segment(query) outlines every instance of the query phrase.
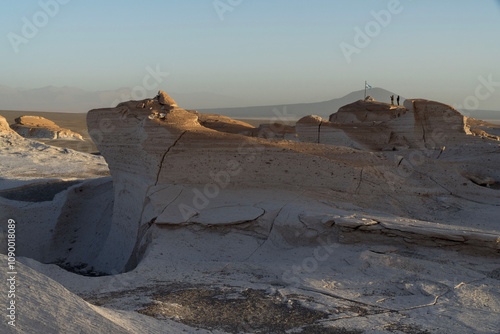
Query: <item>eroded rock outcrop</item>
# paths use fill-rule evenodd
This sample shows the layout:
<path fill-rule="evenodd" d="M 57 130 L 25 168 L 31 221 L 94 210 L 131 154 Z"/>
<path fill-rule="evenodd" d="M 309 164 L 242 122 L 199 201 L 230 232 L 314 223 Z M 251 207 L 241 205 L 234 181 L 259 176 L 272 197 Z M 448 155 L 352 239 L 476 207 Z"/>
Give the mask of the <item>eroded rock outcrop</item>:
<path fill-rule="evenodd" d="M 298 122 L 296 127 L 298 135 L 301 141 L 344 146 L 360 149 L 376 150 L 428 149 L 433 150 L 440 149 L 447 145 L 460 145 L 466 143 L 478 143 L 479 138 L 474 138 L 473 134 L 483 138 L 496 140 L 496 136 L 481 132 L 482 130 L 477 129 L 471 133 L 467 118 L 451 106 L 437 102 L 420 99 L 409 99 L 405 101 L 404 107 L 392 105 L 371 100 L 361 100 L 340 108 L 338 112 L 331 115 L 328 121 L 315 117 L 313 122 L 306 116 Z"/>
<path fill-rule="evenodd" d="M 332 145 L 288 141 L 270 140 L 237 134 L 248 127 L 223 117 L 208 116 L 174 106 L 168 111 L 158 99 L 124 102 L 115 108 L 91 110 L 88 115 L 89 132 L 108 163 L 113 177 L 115 198 L 112 223 L 105 245 L 93 266 L 100 271 L 127 270 L 136 265 L 160 228 L 179 228 L 204 229 L 226 233 L 231 230 L 238 230 L 283 245 L 300 245 L 317 242 L 318 236 L 332 234 L 340 239 L 344 227 L 335 224 L 343 217 L 354 217 L 365 211 L 365 218 L 380 211 L 374 221 L 393 221 L 402 224 L 419 224 L 417 220 L 448 223 L 475 218 L 478 207 L 482 207 L 484 224 L 495 216 L 500 197 L 498 190 L 480 186 L 471 181 L 470 175 L 500 179 L 498 145 L 484 142 L 438 151 L 408 150 L 404 152 L 369 153 L 338 145 L 333 138 L 340 138 L 355 145 L 377 146 L 388 130 L 378 130 L 381 137 L 369 138 L 372 134 L 360 131 L 356 137 L 352 123 L 347 126 L 310 117 L 302 120 L 297 128 L 299 135 L 311 125 L 319 131 L 319 142 L 329 137 Z M 413 118 L 411 130 L 412 140 L 422 134 L 415 129 L 415 118 L 427 127 L 426 111 L 416 102 L 418 118 L 405 109 L 384 111 L 384 122 L 389 123 L 404 117 Z M 491 237 L 483 244 L 496 248 L 496 239 Z M 356 117 L 358 127 L 371 117 Z M 377 232 L 382 224 L 372 224 L 369 229 Z M 478 157 L 485 160 L 481 167 L 477 166 Z M 102 124 L 113 124 L 112 128 L 102 128 Z M 444 210 L 444 206 L 461 209 Z M 465 136 L 464 130 L 457 129 L 458 133 Z"/>
<path fill-rule="evenodd" d="M 370 100 L 360 100 L 340 108 L 337 113 L 332 114 L 329 119 L 330 122 L 346 124 L 353 123 L 365 123 L 387 121 L 399 117 L 406 112 L 405 108 L 369 99 Z"/>
<path fill-rule="evenodd" d="M 11 130 L 7 121 L 3 116 L 0 116 L 0 132 L 7 132 L 11 131 Z"/>
<path fill-rule="evenodd" d="M 157 96 L 156 98 L 161 105 L 166 106 L 170 108 L 174 108 L 177 107 L 177 103 L 169 95 L 162 91 L 159 91 Z"/>
<path fill-rule="evenodd" d="M 62 128 L 53 122 L 43 117 L 35 116 L 22 116 L 15 119 L 15 123 L 10 126 L 12 129 L 25 138 L 34 139 L 50 139 L 79 140 L 83 140 L 83 137 L 79 134 L 70 130 Z"/>

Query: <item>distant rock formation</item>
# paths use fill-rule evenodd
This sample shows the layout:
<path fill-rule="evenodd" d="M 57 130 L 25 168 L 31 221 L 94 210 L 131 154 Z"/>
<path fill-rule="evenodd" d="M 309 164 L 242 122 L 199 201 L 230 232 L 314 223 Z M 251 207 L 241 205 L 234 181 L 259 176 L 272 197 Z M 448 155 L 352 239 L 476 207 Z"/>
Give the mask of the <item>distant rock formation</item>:
<path fill-rule="evenodd" d="M 370 100 L 360 100 L 341 108 L 329 117 L 329 122 L 316 116 L 307 116 L 298 121 L 296 127 L 297 133 L 301 141 L 344 146 L 360 149 L 380 151 L 380 150 L 423 149 L 440 149 L 445 146 L 469 143 L 476 143 L 482 139 L 470 135 L 474 134 L 483 138 L 496 140 L 497 137 L 477 130 L 472 134 L 467 118 L 461 114 L 451 106 L 437 102 L 420 99 L 406 99 L 404 107 Z"/>
<path fill-rule="evenodd" d="M 173 104 L 167 109 L 160 98 L 120 103 L 116 108 L 90 110 L 87 117 L 89 132 L 109 166 L 114 184 L 114 200 L 113 219 L 106 243 L 92 265 L 96 270 L 129 270 L 137 264 L 153 239 L 157 229 L 162 227 L 218 230 L 227 233 L 233 228 L 286 245 L 305 245 L 323 235 L 345 233 L 339 222 L 352 221 L 338 216 L 334 203 L 351 203 L 347 207 L 383 212 L 386 218 L 401 221 L 400 216 L 446 223 L 475 216 L 475 210 L 466 204 L 472 201 L 489 208 L 499 204 L 500 194 L 494 187 L 500 179 L 500 156 L 488 153 L 498 149 L 498 143 L 466 134 L 463 118 L 448 106 L 417 100 L 409 100 L 411 109 L 366 101 L 344 108 L 341 114 L 332 118 L 343 123 L 325 121 L 316 116 L 308 116 L 297 123 L 297 133 L 304 142 L 255 138 L 255 128 L 222 116 L 203 114 L 183 109 Z M 446 134 L 442 142 L 430 145 L 429 131 L 439 128 L 439 123 Z M 405 145 L 410 149 L 397 152 L 380 152 L 388 145 Z M 103 119 L 114 125 L 113 129 L 101 130 Z M 359 229 L 381 229 L 377 221 Z M 431 147 L 451 143 L 450 148 L 435 150 Z M 440 210 L 456 204 L 461 210 Z M 485 247 L 497 247 L 495 242 L 487 241 Z M 356 221 L 356 230 L 365 223 Z M 352 217 L 353 212 L 345 212 L 344 217 Z"/>
<path fill-rule="evenodd" d="M 83 140 L 83 137 L 79 134 L 70 130 L 62 128 L 53 122 L 43 117 L 35 116 L 22 116 L 15 119 L 15 123 L 10 126 L 16 132 L 23 137 L 31 139 L 48 139 L 55 140 L 53 139 L 76 140 Z"/>
<path fill-rule="evenodd" d="M 376 101 L 372 99 L 370 100 L 360 100 L 340 108 L 337 113 L 332 114 L 328 120 L 331 122 L 346 124 L 373 122 L 386 121 L 399 117 L 406 112 L 406 108 Z"/>

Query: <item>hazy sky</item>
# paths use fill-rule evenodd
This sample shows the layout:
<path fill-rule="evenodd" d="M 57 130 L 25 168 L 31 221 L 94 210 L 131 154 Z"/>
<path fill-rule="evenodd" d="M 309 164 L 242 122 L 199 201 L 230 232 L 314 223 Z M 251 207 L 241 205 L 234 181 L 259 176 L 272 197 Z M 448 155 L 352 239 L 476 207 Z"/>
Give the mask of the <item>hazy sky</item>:
<path fill-rule="evenodd" d="M 500 109 L 500 71 L 499 60 L 500 3 L 495 0 L 359 0 L 355 1 L 311 0 L 197 0 L 161 0 L 139 1 L 68 0 L 14 1 L 2 1 L 0 6 L 1 42 L 0 84 L 15 87 L 71 86 L 93 91 L 138 86 L 148 74 L 146 67 L 157 68 L 170 73 L 158 88 L 178 93 L 209 92 L 237 97 L 242 105 L 279 103 L 310 102 L 334 98 L 362 88 L 366 79 L 371 85 L 388 89 L 407 97 L 424 97 L 454 104 L 479 102 L 482 109 Z M 481 77 L 499 84 L 477 90 Z M 382 12 L 391 16 L 382 15 L 378 24 L 373 14 Z M 340 45 L 351 52 L 349 63 Z M 359 31 L 370 34 L 369 40 L 359 37 Z M 53 4 L 44 11 L 42 3 Z M 38 31 L 28 29 L 32 23 Z M 52 6 L 57 1 L 59 9 Z"/>

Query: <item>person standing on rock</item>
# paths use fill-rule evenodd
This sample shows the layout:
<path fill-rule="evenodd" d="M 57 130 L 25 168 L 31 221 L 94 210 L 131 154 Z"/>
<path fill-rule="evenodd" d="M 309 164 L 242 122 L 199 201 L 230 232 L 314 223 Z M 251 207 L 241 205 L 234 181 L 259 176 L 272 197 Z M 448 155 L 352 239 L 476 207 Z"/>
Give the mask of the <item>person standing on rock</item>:
<path fill-rule="evenodd" d="M 400 103 L 400 97 L 398 94 L 397 100 L 397 104 L 399 107 Z"/>
<path fill-rule="evenodd" d="M 390 99 L 391 97 L 391 105 L 394 105 L 394 95 L 391 95 Z"/>

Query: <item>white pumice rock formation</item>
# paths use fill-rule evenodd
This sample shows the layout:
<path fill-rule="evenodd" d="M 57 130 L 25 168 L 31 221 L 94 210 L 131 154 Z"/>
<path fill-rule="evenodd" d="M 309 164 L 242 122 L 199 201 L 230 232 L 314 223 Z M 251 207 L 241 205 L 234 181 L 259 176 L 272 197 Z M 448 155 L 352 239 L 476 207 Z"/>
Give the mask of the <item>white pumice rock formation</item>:
<path fill-rule="evenodd" d="M 109 175 L 109 171 L 103 157 L 84 153 L 69 149 L 56 147 L 48 145 L 32 140 L 24 138 L 10 128 L 5 118 L 0 115 L 0 158 L 2 162 L 0 166 L 0 190 L 7 189 L 13 184 L 18 184 L 22 180 L 28 183 L 41 179 L 65 179 L 90 178 Z"/>
<path fill-rule="evenodd" d="M 490 127 L 485 129 L 478 127 L 471 132 L 470 126 L 474 123 L 451 106 L 437 102 L 420 99 L 406 99 L 404 106 L 396 106 L 372 100 L 360 100 L 341 108 L 335 113 L 331 115 L 328 121 L 316 116 L 307 116 L 298 121 L 296 129 L 300 141 L 334 145 L 340 145 L 360 149 L 380 151 L 413 149 L 438 150 L 446 146 L 479 143 L 482 138 L 498 140 L 497 135 L 491 135 L 483 130 L 495 133 L 496 129 Z"/>
<path fill-rule="evenodd" d="M 79 140 L 83 140 L 83 137 L 79 134 L 70 130 L 62 128 L 53 122 L 43 117 L 37 116 L 22 116 L 15 119 L 15 124 L 11 124 L 11 128 L 23 137 L 31 139 L 46 139 Z"/>
<path fill-rule="evenodd" d="M 404 115 L 387 121 L 365 122 L 368 112 L 360 113 L 361 121 L 343 124 L 308 116 L 297 124 L 297 132 L 310 137 L 309 142 L 297 142 L 292 128 L 275 125 L 256 127 L 222 116 L 187 110 L 152 99 L 122 103 L 115 108 L 94 110 L 88 113 L 88 128 L 104 157 L 49 146 L 20 137 L 0 118 L 0 232 L 6 233 L 8 219 L 16 220 L 17 327 L 0 322 L 0 333 L 172 333 L 299 332 L 456 333 L 495 333 L 499 327 L 500 229 L 498 222 L 500 207 L 500 148 L 497 141 L 473 130 L 494 134 L 490 125 L 482 121 L 466 119 L 471 135 L 452 111 L 453 127 L 443 139 L 445 146 L 436 148 L 427 141 L 409 142 L 408 138 L 422 138 L 422 127 L 415 127 L 415 117 L 408 109 Z M 434 121 L 424 124 L 425 130 L 439 128 L 441 105 L 425 102 L 415 104 L 418 113 Z M 388 124 L 400 134 L 397 151 L 383 151 Z M 6 238 L 0 239 L 0 253 L 7 254 Z M 0 265 L 6 269 L 8 257 L 0 254 Z M 8 294 L 0 294 L 1 305 L 8 305 Z M 0 278 L 5 282 L 8 277 L 5 269 Z M 378 131 L 368 127 L 383 125 Z M 344 119 L 353 120 L 348 111 Z"/>
<path fill-rule="evenodd" d="M 350 227 L 335 223 L 353 215 L 353 211 L 340 209 L 339 202 L 356 204 L 355 221 L 359 221 L 359 211 L 364 212 L 364 218 L 378 222 L 362 228 L 357 225 L 352 228 L 357 234 L 371 231 L 378 235 L 391 235 L 392 222 L 401 221 L 400 236 L 414 233 L 416 224 L 424 230 L 427 223 L 439 224 L 439 236 L 433 232 L 419 234 L 431 244 L 433 239 L 448 234 L 457 245 L 468 243 L 493 250 L 498 248 L 497 234 L 500 228 L 494 223 L 500 201 L 497 181 L 488 187 L 478 185 L 476 179 L 500 180 L 498 142 L 467 135 L 461 115 L 444 105 L 413 100 L 414 111 L 385 105 L 381 122 L 391 129 L 361 131 L 364 124 L 376 122 L 377 109 L 371 110 L 374 102 L 363 102 L 367 109 L 359 113 L 355 106 L 346 107 L 342 116 L 333 119 L 352 122 L 344 126 L 360 128 L 342 133 L 336 127 L 319 134 L 319 146 L 311 128 L 327 128 L 331 125 L 317 117 L 308 117 L 298 122 L 297 132 L 313 143 L 261 139 L 238 134 L 250 129 L 245 125 L 220 116 L 201 114 L 174 106 L 161 118 L 150 118 L 150 114 L 161 113 L 163 104 L 156 100 L 124 102 L 115 108 L 91 110 L 88 115 L 89 131 L 109 165 L 114 183 L 114 200 L 113 219 L 105 245 L 93 265 L 98 271 L 129 270 L 136 266 L 154 238 L 153 226 L 234 229 L 266 238 L 270 237 L 279 244 L 290 245 L 313 242 L 319 235 L 331 233 L 343 238 Z M 439 145 L 439 150 L 428 149 L 427 131 L 441 127 L 448 130 L 451 146 L 444 149 L 447 137 Z M 400 143 L 415 149 L 386 153 L 369 151 L 368 147 L 380 149 L 391 142 L 391 132 L 399 132 Z M 475 237 L 455 237 L 454 228 L 477 216 L 477 210 L 482 210 L 476 227 L 469 230 Z M 99 128 L 105 119 L 114 125 L 113 131 Z M 321 138 L 334 138 L 346 146 L 340 146 L 332 140 L 323 142 Z M 443 114 L 452 121 L 442 121 Z M 396 122 L 411 117 L 408 121 Z"/>

